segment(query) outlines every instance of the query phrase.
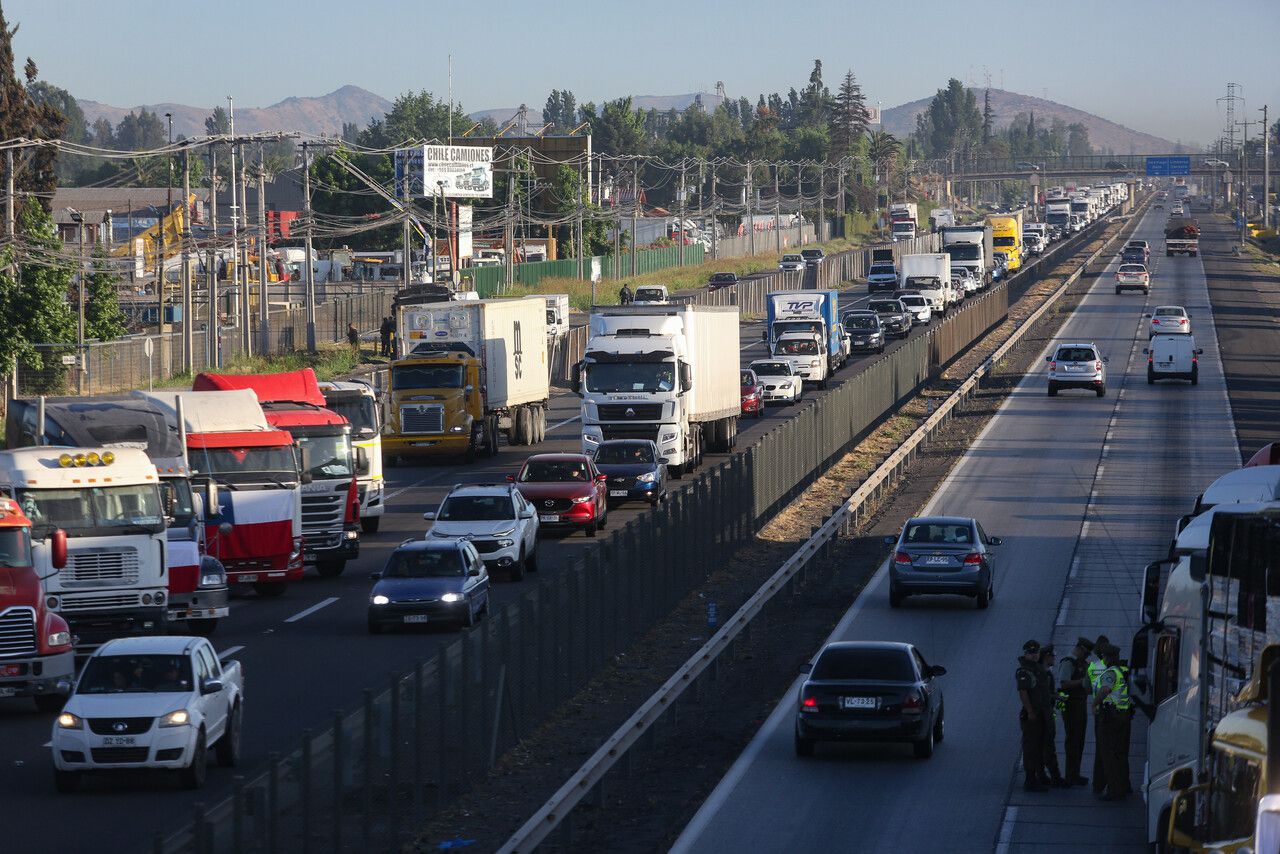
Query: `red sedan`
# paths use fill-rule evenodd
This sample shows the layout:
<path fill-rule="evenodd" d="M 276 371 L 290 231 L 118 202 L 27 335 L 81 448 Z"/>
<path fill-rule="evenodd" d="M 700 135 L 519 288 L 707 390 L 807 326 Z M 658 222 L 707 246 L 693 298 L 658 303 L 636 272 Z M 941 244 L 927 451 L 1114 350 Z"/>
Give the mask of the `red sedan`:
<path fill-rule="evenodd" d="M 528 458 L 518 475 L 508 477 L 537 512 L 541 529 L 583 529 L 588 537 L 592 537 L 607 524 L 607 504 L 606 475 L 599 472 L 590 458 L 585 454 L 537 454 Z"/>
<path fill-rule="evenodd" d="M 753 370 L 745 369 L 741 371 L 741 412 L 743 416 L 753 415 L 757 418 L 763 417 L 765 409 L 763 399 L 763 387 Z"/>

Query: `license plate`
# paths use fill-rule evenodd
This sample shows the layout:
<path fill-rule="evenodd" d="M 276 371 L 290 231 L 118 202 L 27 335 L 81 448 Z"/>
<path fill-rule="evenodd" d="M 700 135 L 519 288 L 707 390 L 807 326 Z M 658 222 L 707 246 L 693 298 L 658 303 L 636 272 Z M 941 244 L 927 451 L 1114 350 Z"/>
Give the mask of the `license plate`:
<path fill-rule="evenodd" d="M 427 623 L 429 620 L 429 615 L 406 615 L 402 618 L 404 623 Z"/>
<path fill-rule="evenodd" d="M 878 698 L 872 697 L 841 697 L 841 708 L 846 710 L 855 709 L 875 709 L 878 705 Z"/>
<path fill-rule="evenodd" d="M 1083 373 L 1088 369 L 1084 366 L 1069 365 L 1065 367 L 1067 372 L 1076 373 Z"/>
<path fill-rule="evenodd" d="M 132 736 L 107 736 L 102 738 L 102 742 L 103 746 L 132 746 L 136 745 L 136 738 Z"/>
<path fill-rule="evenodd" d="M 11 697 L 16 696 L 16 687 L 12 687 L 0 686 L 0 697 Z"/>
<path fill-rule="evenodd" d="M 949 557 L 937 555 L 926 557 L 924 563 L 931 565 L 948 565 L 951 561 Z"/>
<path fill-rule="evenodd" d="M 253 573 L 249 574 L 245 574 L 238 576 L 238 580 L 246 583 L 257 582 L 259 579 L 259 574 Z"/>
<path fill-rule="evenodd" d="M 550 523 L 555 523 L 560 521 L 560 515 L 540 515 L 539 518 L 541 522 Z"/>
<path fill-rule="evenodd" d="M 609 497 L 627 497 L 628 491 L 624 489 L 613 489 L 609 491 Z"/>

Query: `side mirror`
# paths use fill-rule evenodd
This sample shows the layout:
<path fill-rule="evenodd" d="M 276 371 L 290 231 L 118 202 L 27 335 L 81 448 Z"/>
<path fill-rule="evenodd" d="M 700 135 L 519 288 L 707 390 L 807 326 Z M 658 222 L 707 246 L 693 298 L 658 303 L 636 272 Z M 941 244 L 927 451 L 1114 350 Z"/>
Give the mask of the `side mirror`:
<path fill-rule="evenodd" d="M 522 509 L 520 513 L 520 519 L 530 519 L 534 518 L 536 514 L 532 508 L 527 507 Z"/>
<path fill-rule="evenodd" d="M 53 531 L 51 538 L 51 561 L 54 569 L 60 570 L 67 565 L 68 557 L 68 542 L 65 530 L 59 528 Z"/>
<path fill-rule="evenodd" d="M 1193 770 L 1189 767 L 1183 767 L 1174 771 L 1170 777 L 1169 784 L 1170 791 L 1183 791 L 1189 788 L 1193 785 L 1194 781 Z"/>
<path fill-rule="evenodd" d="M 468 577 L 479 577 L 481 573 L 480 569 L 472 568 L 467 571 Z"/>
<path fill-rule="evenodd" d="M 356 464 L 357 474 L 362 475 L 368 474 L 370 470 L 370 462 L 367 449 L 363 447 L 356 447 Z"/>
<path fill-rule="evenodd" d="M 997 536 L 988 536 L 988 544 L 994 546 L 998 546 L 1002 545 L 1002 538 Z"/>
<path fill-rule="evenodd" d="M 1152 625 L 1157 622 L 1159 610 L 1159 597 L 1162 561 L 1148 564 L 1145 568 L 1140 601 L 1140 618 L 1143 625 Z"/>
<path fill-rule="evenodd" d="M 382 572 L 373 572 L 369 574 L 370 580 L 380 580 L 382 576 Z"/>
<path fill-rule="evenodd" d="M 681 391 L 686 392 L 694 388 L 692 366 L 688 363 L 683 361 L 679 363 L 679 370 Z"/>
<path fill-rule="evenodd" d="M 309 448 L 300 448 L 300 482 L 303 484 L 309 484 L 313 480 L 311 468 L 311 454 Z"/>
<path fill-rule="evenodd" d="M 1204 352 L 1203 348 L 1197 348 L 1194 352 L 1198 355 L 1202 355 Z"/>
<path fill-rule="evenodd" d="M 806 663 L 799 665 L 799 672 L 804 674 L 811 673 L 813 668 L 812 663 Z"/>
<path fill-rule="evenodd" d="M 1151 313 L 1147 312 L 1149 313 L 1144 313 L 1142 316 L 1145 318 L 1149 318 L 1151 317 Z"/>
<path fill-rule="evenodd" d="M 1046 356 L 1045 358 L 1045 362 L 1052 362 L 1053 360 L 1051 356 Z"/>
<path fill-rule="evenodd" d="M 661 465 L 666 465 L 669 463 L 669 459 L 665 457 L 657 457 L 657 463 Z"/>
<path fill-rule="evenodd" d="M 474 391 L 474 386 L 469 384 L 463 388 L 464 398 L 469 399 Z"/>
<path fill-rule="evenodd" d="M 1149 355 L 1150 353 L 1149 349 L 1147 348 L 1143 348 L 1142 353 L 1145 355 Z"/>
<path fill-rule="evenodd" d="M 942 676 L 948 672 L 944 666 L 934 665 L 929 668 L 929 676 Z"/>
<path fill-rule="evenodd" d="M 582 391 L 581 388 L 582 384 L 583 362 L 577 362 L 572 366 L 571 377 L 571 388 L 574 393 L 581 395 Z"/>
<path fill-rule="evenodd" d="M 222 681 L 218 679 L 206 679 L 201 682 L 200 691 L 202 695 L 209 695 L 218 693 L 222 691 L 224 686 Z"/>
<path fill-rule="evenodd" d="M 1105 363 L 1109 363 L 1109 357 L 1103 357 L 1102 361 Z"/>
<path fill-rule="evenodd" d="M 422 514 L 424 520 L 428 521 L 432 521 L 436 519 L 436 511 L 427 511 Z"/>
<path fill-rule="evenodd" d="M 210 516 L 219 515 L 219 489 L 217 483 L 211 479 L 205 483 L 204 507 L 205 506 L 206 519 Z"/>
<path fill-rule="evenodd" d="M 515 479 L 515 475 L 511 475 L 509 474 L 505 476 L 506 481 L 509 482 L 514 483 L 516 478 Z"/>
<path fill-rule="evenodd" d="M 886 535 L 888 536 L 883 537 L 883 544 L 891 546 L 896 544 L 898 538 L 894 536 L 890 536 Z"/>

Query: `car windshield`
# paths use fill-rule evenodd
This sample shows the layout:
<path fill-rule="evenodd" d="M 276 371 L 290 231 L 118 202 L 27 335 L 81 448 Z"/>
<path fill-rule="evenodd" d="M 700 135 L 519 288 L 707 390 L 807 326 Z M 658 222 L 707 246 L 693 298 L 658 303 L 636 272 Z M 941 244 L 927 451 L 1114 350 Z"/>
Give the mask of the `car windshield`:
<path fill-rule="evenodd" d="M 152 483 L 143 485 L 60 489 L 18 489 L 17 501 L 32 524 L 32 537 L 45 540 L 56 528 L 64 529 L 69 537 L 106 536 L 128 532 L 158 533 L 165 530 L 158 484 Z"/>
<path fill-rule="evenodd" d="M 673 391 L 675 378 L 674 364 L 670 362 L 604 362 L 587 364 L 585 372 L 585 385 L 587 390 L 593 392 L 642 392 Z"/>
<path fill-rule="evenodd" d="M 386 578 L 438 578 L 465 577 L 466 571 L 461 553 L 456 549 L 408 549 L 392 553 L 382 574 Z"/>
<path fill-rule="evenodd" d="M 1179 317 L 1185 316 L 1185 311 L 1180 308 L 1164 307 L 1166 308 L 1157 308 L 1154 315 L 1162 317 L 1168 316 Z"/>
<path fill-rule="evenodd" d="M 869 271 L 869 275 L 896 275 L 896 270 L 894 266 L 889 264 L 883 265 L 873 265 Z"/>
<path fill-rule="evenodd" d="M 953 545 L 972 544 L 974 540 L 973 530 L 968 523 L 915 522 L 908 525 L 904 531 L 903 540 L 904 544 L 922 544 Z"/>
<path fill-rule="evenodd" d="M 347 434 L 332 436 L 297 436 L 296 441 L 300 450 L 306 450 L 310 459 L 310 472 L 313 478 L 324 479 L 351 478 L 354 472 L 351 443 Z"/>
<path fill-rule="evenodd" d="M 823 252 L 820 250 L 802 250 L 801 254 L 804 259 L 812 260 L 823 257 Z"/>
<path fill-rule="evenodd" d="M 816 341 L 810 340 L 801 340 L 797 341 L 782 341 L 778 342 L 777 349 L 779 353 L 790 355 L 816 355 L 820 352 Z"/>
<path fill-rule="evenodd" d="M 392 391 L 412 389 L 461 389 L 464 384 L 464 367 L 460 365 L 412 365 L 396 366 L 392 368 Z"/>
<path fill-rule="evenodd" d="M 1058 350 L 1056 357 L 1056 361 L 1071 362 L 1079 362 L 1096 360 L 1095 352 L 1091 348 L 1071 347 L 1065 347 Z"/>
<path fill-rule="evenodd" d="M 31 567 L 32 563 L 30 536 L 28 530 L 24 528 L 7 528 L 0 531 L 0 567 L 12 568 Z"/>
<path fill-rule="evenodd" d="M 459 495 L 449 497 L 441 504 L 436 518 L 440 521 L 460 522 L 513 520 L 515 516 L 512 500 L 508 495 Z"/>
<path fill-rule="evenodd" d="M 176 530 L 186 529 L 194 518 L 194 506 L 190 481 L 184 477 L 179 478 L 161 478 L 159 482 L 161 494 L 161 503 L 164 515 L 172 519 L 169 528 Z"/>
<path fill-rule="evenodd" d="M 634 299 L 637 301 L 659 301 L 666 298 L 666 294 L 661 289 L 647 288 L 640 288 L 635 291 Z"/>
<path fill-rule="evenodd" d="M 845 325 L 851 329 L 866 330 L 875 330 L 878 326 L 878 319 L 873 315 L 855 315 L 845 317 Z"/>
<path fill-rule="evenodd" d="M 715 282 L 731 282 L 736 281 L 736 275 L 732 273 L 718 273 L 712 275 L 710 281 Z"/>
<path fill-rule="evenodd" d="M 920 296 L 905 296 L 901 298 L 901 302 L 906 306 L 914 308 L 922 308 L 928 304 L 924 297 Z"/>
<path fill-rule="evenodd" d="M 780 336 L 785 333 L 794 332 L 813 333 L 821 335 L 823 331 L 823 321 L 775 321 L 772 326 L 772 330 L 775 338 Z"/>
<path fill-rule="evenodd" d="M 752 369 L 760 376 L 789 376 L 793 373 L 790 368 L 790 364 L 786 362 L 757 362 L 752 364 Z"/>
<path fill-rule="evenodd" d="M 966 268 L 961 267 L 959 268 L 951 268 L 951 276 L 954 278 L 966 279 L 970 277 L 970 271 Z"/>
<path fill-rule="evenodd" d="M 803 260 L 802 256 L 798 255 L 791 254 L 782 256 L 782 262 L 798 262 Z"/>
<path fill-rule="evenodd" d="M 193 691 L 193 684 L 190 660 L 187 655 L 104 655 L 89 658 L 76 690 L 77 694 L 161 693 Z"/>
<path fill-rule="evenodd" d="M 605 442 L 596 450 L 595 461 L 599 464 L 650 464 L 655 462 L 655 456 L 652 446 L 646 443 L 609 443 Z"/>
<path fill-rule="evenodd" d="M 526 464 L 519 477 L 519 482 L 585 482 L 590 480 L 586 463 L 580 460 L 543 460 L 531 459 Z"/>
<path fill-rule="evenodd" d="M 916 678 L 908 651 L 899 649 L 850 648 L 827 648 L 820 656 L 813 669 L 811 678 L 817 680 L 858 680 L 904 682 L 913 682 Z"/>
<path fill-rule="evenodd" d="M 756 384 L 756 377 L 750 370 L 743 370 L 740 375 L 740 386 L 751 386 Z"/>
<path fill-rule="evenodd" d="M 196 474 L 204 478 L 211 477 L 219 481 L 240 482 L 268 479 L 288 483 L 298 481 L 298 467 L 292 446 L 246 447 L 210 448 L 193 452 L 193 464 Z"/>

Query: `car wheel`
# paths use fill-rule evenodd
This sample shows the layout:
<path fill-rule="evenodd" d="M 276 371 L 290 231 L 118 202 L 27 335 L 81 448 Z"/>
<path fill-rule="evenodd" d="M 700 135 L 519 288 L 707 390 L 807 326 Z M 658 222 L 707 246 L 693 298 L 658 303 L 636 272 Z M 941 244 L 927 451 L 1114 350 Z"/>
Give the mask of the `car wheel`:
<path fill-rule="evenodd" d="M 944 740 L 944 726 L 945 706 L 939 708 L 938 718 L 935 722 L 933 729 L 933 735 L 934 741 L 939 743 Z"/>
<path fill-rule="evenodd" d="M 54 693 L 37 695 L 33 698 L 37 709 L 41 712 L 48 713 L 55 713 L 60 712 L 64 705 L 67 698 L 60 694 Z"/>
<path fill-rule="evenodd" d="M 598 530 L 598 523 L 594 521 L 585 528 L 585 535 L 589 538 L 595 538 Z"/>
<path fill-rule="evenodd" d="M 927 730 L 926 736 L 922 739 L 913 743 L 913 749 L 914 755 L 918 758 L 927 759 L 933 756 L 935 745 L 933 726 Z"/>
<path fill-rule="evenodd" d="M 207 772 L 207 748 L 205 731 L 201 729 L 198 733 L 191 761 L 187 767 L 180 770 L 179 775 L 182 788 L 192 790 L 203 788 Z"/>
<path fill-rule="evenodd" d="M 70 771 L 54 770 L 54 781 L 55 789 L 58 793 L 65 794 L 72 793 L 78 790 L 82 777 L 81 772 L 75 771 Z"/>
<path fill-rule="evenodd" d="M 799 757 L 806 758 L 814 756 L 815 740 L 801 737 L 797 731 L 794 737 L 795 754 Z"/>
<path fill-rule="evenodd" d="M 1047 395 L 1051 397 L 1056 396 L 1058 389 L 1054 382 L 1050 381 L 1047 387 Z"/>
<path fill-rule="evenodd" d="M 975 604 L 978 609 L 985 609 L 989 607 L 991 596 L 991 584 L 989 581 L 988 585 L 978 592 L 975 597 Z"/>
<path fill-rule="evenodd" d="M 1095 389 L 1097 397 L 1101 398 L 1105 397 L 1106 391 L 1105 385 L 1100 385 Z"/>
<path fill-rule="evenodd" d="M 236 703 L 229 715 L 225 732 L 215 745 L 215 754 L 219 765 L 223 767 L 234 767 L 238 764 L 240 756 L 240 741 L 242 712 L 240 703 Z"/>
<path fill-rule="evenodd" d="M 899 608 L 904 598 L 904 597 L 901 591 L 893 585 L 891 585 L 889 593 L 889 601 L 891 608 Z"/>
<path fill-rule="evenodd" d="M 1147 374 L 1147 384 L 1150 385 L 1154 384 L 1155 379 L 1154 374 L 1152 370 L 1148 369 Z"/>
<path fill-rule="evenodd" d="M 538 571 L 537 553 L 536 544 L 534 549 L 527 558 L 525 564 L 525 571 L 530 573 Z"/>
<path fill-rule="evenodd" d="M 362 532 L 366 534 L 373 534 L 379 531 L 381 516 L 370 517 L 362 518 L 361 523 Z"/>
<path fill-rule="evenodd" d="M 1122 292 L 1122 290 L 1118 285 L 1115 289 L 1115 294 L 1119 296 Z"/>
<path fill-rule="evenodd" d="M 1191 374 L 1190 381 L 1192 385 L 1198 385 L 1198 367 L 1194 366 Z"/>

